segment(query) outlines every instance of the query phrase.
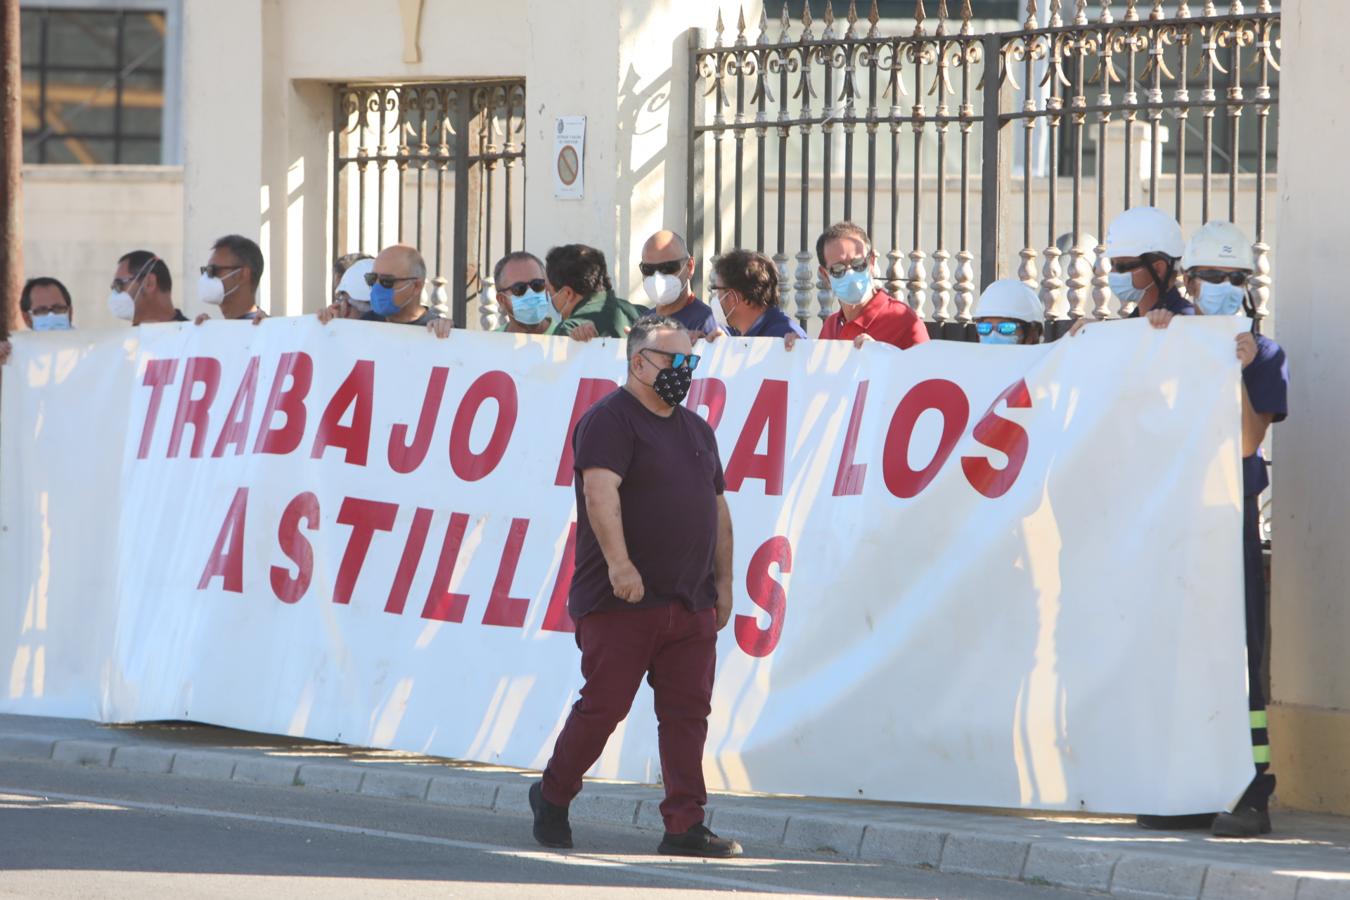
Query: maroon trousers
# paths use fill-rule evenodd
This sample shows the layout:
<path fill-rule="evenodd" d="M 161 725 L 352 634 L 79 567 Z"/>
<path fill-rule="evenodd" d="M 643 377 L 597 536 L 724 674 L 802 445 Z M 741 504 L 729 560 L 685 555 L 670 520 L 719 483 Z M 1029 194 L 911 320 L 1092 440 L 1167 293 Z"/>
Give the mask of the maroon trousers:
<path fill-rule="evenodd" d="M 582 775 L 598 760 L 614 728 L 626 717 L 644 674 L 653 690 L 662 774 L 666 797 L 660 808 L 667 832 L 681 833 L 702 822 L 706 796 L 702 763 L 716 659 L 716 622 L 714 609 L 692 612 L 679 602 L 654 607 L 591 612 L 577 621 L 576 640 L 581 650 L 581 669 L 585 682 L 559 737 L 543 776 L 542 795 L 551 803 L 566 807 L 582 789 Z"/>

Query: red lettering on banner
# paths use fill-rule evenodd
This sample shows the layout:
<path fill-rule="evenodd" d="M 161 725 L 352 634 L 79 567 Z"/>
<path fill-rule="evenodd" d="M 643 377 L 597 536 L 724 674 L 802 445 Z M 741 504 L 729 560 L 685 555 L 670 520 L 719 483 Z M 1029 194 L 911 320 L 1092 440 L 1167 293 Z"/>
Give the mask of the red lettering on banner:
<path fill-rule="evenodd" d="M 969 403 L 961 388 L 953 382 L 941 379 L 933 379 L 916 384 L 900 402 L 890 424 L 883 451 L 883 476 L 888 489 L 897 498 L 909 499 L 918 495 L 935 477 L 950 456 L 969 419 Z M 910 468 L 908 457 L 914 426 L 921 415 L 929 409 L 939 410 L 943 417 L 943 429 L 938 447 L 931 461 L 918 471 Z"/>
<path fill-rule="evenodd" d="M 710 427 L 716 430 L 723 416 L 727 394 L 725 384 L 722 380 L 714 378 L 703 378 L 692 382 L 686 401 L 687 408 L 697 413 L 700 407 L 708 410 L 705 419 Z"/>
<path fill-rule="evenodd" d="M 747 593 L 754 604 L 769 614 L 770 622 L 766 628 L 761 628 L 753 616 L 739 615 L 735 617 L 734 632 L 738 646 L 748 655 L 762 658 L 772 653 L 780 639 L 785 620 L 787 600 L 784 587 L 769 574 L 770 566 L 776 565 L 780 574 L 789 574 L 792 568 L 792 550 L 789 540 L 781 535 L 769 539 L 756 550 L 749 563 L 746 576 Z"/>
<path fill-rule="evenodd" d="M 260 357 L 254 355 L 249 361 L 212 453 L 213 458 L 223 457 L 226 448 L 233 444 L 236 456 L 242 454 L 247 442 L 248 431 L 255 399 L 260 361 Z"/>
<path fill-rule="evenodd" d="M 1032 402 L 1025 380 L 1020 380 L 999 395 L 973 430 L 973 437 L 982 444 L 1005 455 L 1009 461 L 1003 469 L 996 468 L 985 458 L 967 456 L 961 459 L 963 471 L 971 485 L 985 497 L 995 499 L 1006 493 L 1016 481 L 1027 456 L 1029 445 L 1028 434 L 1022 426 L 998 415 L 995 411 L 1000 403 L 1006 401 L 1008 408 L 1031 408 Z"/>
<path fill-rule="evenodd" d="M 179 456 L 185 425 L 191 424 L 194 430 L 189 457 L 194 458 L 200 457 L 206 436 L 210 406 L 218 390 L 222 364 L 217 359 L 210 357 L 194 357 L 188 359 L 180 390 L 178 404 L 169 442 L 167 458 Z M 202 395 L 196 398 L 192 397 L 198 384 L 204 385 Z"/>
<path fill-rule="evenodd" d="M 283 455 L 295 451 L 302 441 L 306 422 L 306 409 L 304 403 L 312 382 L 313 372 L 312 358 L 305 352 L 287 352 L 280 357 L 265 410 L 260 423 L 258 436 L 253 449 L 254 453 Z M 285 426 L 272 429 L 272 420 L 278 411 L 286 416 Z M 289 376 L 291 384 L 285 385 Z"/>
<path fill-rule="evenodd" d="M 424 548 L 434 510 L 418 507 L 415 512 L 403 553 L 385 607 L 386 612 L 398 615 L 403 613 L 411 584 Z"/>
<path fill-rule="evenodd" d="M 573 522 L 570 526 L 558 572 L 547 609 L 540 630 L 571 633 L 575 631 L 575 623 L 568 612 L 567 604 L 575 563 L 575 550 L 577 523 Z"/>
<path fill-rule="evenodd" d="M 337 574 L 334 592 L 333 603 L 349 605 L 355 584 L 365 560 L 375 531 L 392 531 L 398 508 L 397 504 L 348 497 L 343 500 L 337 519 L 337 523 L 352 526 L 352 531 Z"/>
<path fill-rule="evenodd" d="M 764 379 L 725 469 L 726 491 L 738 492 L 746 478 L 761 479 L 765 482 L 765 496 L 780 496 L 783 488 L 786 442 L 788 383 L 782 380 Z M 766 428 L 768 434 L 766 451 L 762 454 L 756 452 Z"/>
<path fill-rule="evenodd" d="M 413 441 L 408 444 L 407 437 L 409 427 L 404 424 L 395 424 L 391 430 L 388 449 L 388 458 L 391 469 L 400 474 L 407 474 L 417 469 L 426 457 L 434 432 L 449 373 L 448 367 L 437 366 L 432 369 Z"/>
<path fill-rule="evenodd" d="M 223 590 L 242 594 L 242 575 L 244 532 L 249 488 L 241 487 L 236 492 L 227 512 L 210 555 L 197 586 L 198 590 L 205 589 L 212 578 L 219 576 L 223 579 Z"/>
<path fill-rule="evenodd" d="M 452 425 L 449 452 L 452 469 L 461 480 L 468 482 L 480 480 L 494 470 L 504 454 L 510 439 L 518 413 L 518 401 L 515 383 L 506 372 L 498 370 L 485 373 L 473 382 L 461 402 Z M 496 400 L 498 409 L 493 431 L 483 451 L 476 454 L 471 450 L 469 442 L 473 424 L 482 405 L 489 398 Z"/>
<path fill-rule="evenodd" d="M 453 513 L 449 522 L 432 582 L 421 618 L 451 622 L 462 622 L 469 595 L 449 592 L 449 588 L 469 521 L 468 515 L 461 513 Z"/>
<path fill-rule="evenodd" d="M 607 379 L 581 378 L 579 382 L 569 423 L 564 438 L 563 446 L 555 479 L 555 486 L 569 486 L 573 483 L 574 454 L 572 439 L 576 426 L 582 416 L 597 402 L 619 388 L 617 383 Z"/>
<path fill-rule="evenodd" d="M 865 380 L 858 384 L 834 485 L 833 496 L 853 496 L 862 494 L 866 474 L 867 464 L 854 464 L 858 439 L 869 385 L 869 381 Z"/>
<path fill-rule="evenodd" d="M 345 463 L 364 467 L 367 463 L 373 407 L 374 377 L 374 361 L 361 359 L 355 362 L 348 376 L 335 392 L 324 412 L 318 426 L 311 455 L 313 459 L 321 459 L 325 449 L 330 446 L 345 448 Z M 350 408 L 352 412 L 352 423 L 346 427 L 340 424 Z"/>
<path fill-rule="evenodd" d="M 151 445 L 164 390 L 175 378 L 178 363 L 178 359 L 159 359 L 149 361 L 143 379 L 143 385 L 151 387 L 151 392 L 137 458 L 142 459 L 147 458 Z"/>
<path fill-rule="evenodd" d="M 529 519 L 513 517 L 503 553 L 484 616 L 482 624 L 518 628 L 523 626 L 528 608 L 529 597 L 509 597 L 510 590 L 529 525 Z"/>
<path fill-rule="evenodd" d="M 301 533 L 299 524 L 304 523 L 306 529 L 312 531 L 319 526 L 319 500 L 313 492 L 304 492 L 292 499 L 283 512 L 278 529 L 278 541 L 283 552 L 297 567 L 296 575 L 292 576 L 287 568 L 282 566 L 272 566 L 270 570 L 270 580 L 275 596 L 284 603 L 292 604 L 298 602 L 306 593 L 312 579 L 314 556 L 312 544 Z"/>

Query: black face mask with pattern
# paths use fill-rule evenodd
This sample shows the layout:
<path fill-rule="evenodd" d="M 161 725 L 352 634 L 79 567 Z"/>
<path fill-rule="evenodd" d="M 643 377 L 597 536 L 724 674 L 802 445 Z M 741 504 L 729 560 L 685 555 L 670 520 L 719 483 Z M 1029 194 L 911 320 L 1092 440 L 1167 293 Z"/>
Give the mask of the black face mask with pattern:
<path fill-rule="evenodd" d="M 691 386 L 693 375 L 693 369 L 686 367 L 677 368 L 672 367 L 661 369 L 651 386 L 661 399 L 671 407 L 677 406 L 685 399 Z"/>

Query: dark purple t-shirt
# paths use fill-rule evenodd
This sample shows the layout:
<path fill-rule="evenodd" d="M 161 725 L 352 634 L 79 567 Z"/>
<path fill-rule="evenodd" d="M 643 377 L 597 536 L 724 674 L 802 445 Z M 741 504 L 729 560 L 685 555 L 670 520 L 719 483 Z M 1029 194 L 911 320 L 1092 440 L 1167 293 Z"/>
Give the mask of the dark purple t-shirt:
<path fill-rule="evenodd" d="M 623 387 L 598 402 L 580 419 L 573 434 L 578 520 L 575 565 L 567 609 L 575 620 L 592 611 L 649 607 L 679 601 L 694 611 L 715 606 L 716 596 L 713 564 L 717 538 L 717 498 L 724 490 L 723 472 L 714 432 L 700 416 L 679 405 L 668 418 L 653 413 Z M 582 472 L 592 468 L 605 468 L 623 478 L 619 490 L 624 535 L 629 556 L 644 583 L 644 600 L 634 605 L 614 596 L 605 559 L 587 516 Z"/>

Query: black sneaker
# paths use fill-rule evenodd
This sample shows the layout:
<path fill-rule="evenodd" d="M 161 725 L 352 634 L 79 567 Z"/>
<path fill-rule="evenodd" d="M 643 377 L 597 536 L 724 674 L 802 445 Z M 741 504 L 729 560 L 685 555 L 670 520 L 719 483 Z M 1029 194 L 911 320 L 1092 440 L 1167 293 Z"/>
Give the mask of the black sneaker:
<path fill-rule="evenodd" d="M 568 818 L 568 808 L 550 803 L 543 797 L 541 783 L 536 781 L 530 788 L 528 794 L 529 802 L 534 815 L 533 835 L 537 842 L 545 847 L 569 849 L 573 847 L 572 835 Z"/>
<path fill-rule="evenodd" d="M 1200 814 L 1174 815 L 1167 816 L 1159 815 L 1140 815 L 1136 817 L 1136 823 L 1139 827 L 1150 830 L 1187 830 L 1210 829 L 1216 818 L 1216 814 L 1212 813 Z"/>
<path fill-rule="evenodd" d="M 1240 804 L 1230 813 L 1219 813 L 1211 826 L 1211 833 L 1216 837 L 1235 838 L 1248 838 L 1271 833 L 1272 829 L 1268 811 L 1250 805 Z"/>
<path fill-rule="evenodd" d="M 699 823 L 683 833 L 665 833 L 657 851 L 661 854 L 713 858 L 728 858 L 742 855 L 743 849 L 739 843 L 733 840 L 721 838 L 712 832 L 703 824 Z"/>

